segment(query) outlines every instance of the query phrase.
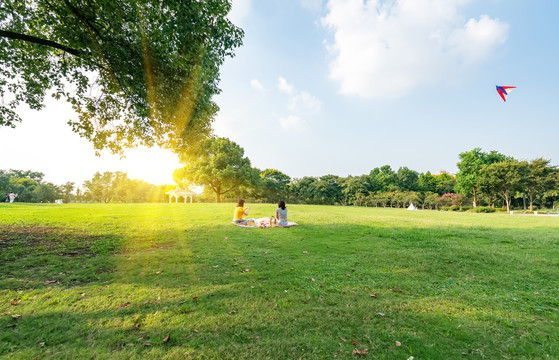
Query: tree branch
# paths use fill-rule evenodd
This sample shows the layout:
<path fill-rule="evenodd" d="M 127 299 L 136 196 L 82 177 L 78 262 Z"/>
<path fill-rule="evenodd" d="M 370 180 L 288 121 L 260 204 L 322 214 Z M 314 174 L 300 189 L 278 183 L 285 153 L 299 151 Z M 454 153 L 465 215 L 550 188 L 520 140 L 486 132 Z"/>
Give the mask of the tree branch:
<path fill-rule="evenodd" d="M 59 49 L 78 57 L 81 57 L 81 53 L 77 50 L 60 44 L 53 41 L 40 38 L 28 35 L 12 32 L 10 31 L 0 30 L 0 37 L 25 41 L 45 46 L 47 46 Z"/>

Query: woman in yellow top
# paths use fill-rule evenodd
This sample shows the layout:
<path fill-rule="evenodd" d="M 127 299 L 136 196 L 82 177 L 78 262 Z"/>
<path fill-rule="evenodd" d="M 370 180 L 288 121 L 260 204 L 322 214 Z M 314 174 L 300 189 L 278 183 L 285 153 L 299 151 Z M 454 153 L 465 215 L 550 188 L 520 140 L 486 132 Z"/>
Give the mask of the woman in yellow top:
<path fill-rule="evenodd" d="M 248 216 L 249 211 L 249 207 L 244 208 L 244 199 L 239 199 L 236 208 L 235 206 L 233 222 L 237 224 L 241 224 L 246 225 L 246 224 L 249 219 L 243 219 L 243 216 Z"/>

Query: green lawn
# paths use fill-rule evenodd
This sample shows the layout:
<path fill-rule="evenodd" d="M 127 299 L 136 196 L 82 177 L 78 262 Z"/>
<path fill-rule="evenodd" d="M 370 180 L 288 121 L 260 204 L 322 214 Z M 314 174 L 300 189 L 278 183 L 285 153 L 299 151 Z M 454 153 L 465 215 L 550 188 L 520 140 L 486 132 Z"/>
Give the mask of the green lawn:
<path fill-rule="evenodd" d="M 0 357 L 24 359 L 141 359 L 321 359 L 410 359 L 559 359 L 559 218 L 390 209 L 288 205 L 290 219 L 302 225 L 291 229 L 246 229 L 230 225 L 234 204 L 44 205 L 4 204 L 0 208 Z M 273 215 L 275 205 L 250 205 L 252 217 Z"/>

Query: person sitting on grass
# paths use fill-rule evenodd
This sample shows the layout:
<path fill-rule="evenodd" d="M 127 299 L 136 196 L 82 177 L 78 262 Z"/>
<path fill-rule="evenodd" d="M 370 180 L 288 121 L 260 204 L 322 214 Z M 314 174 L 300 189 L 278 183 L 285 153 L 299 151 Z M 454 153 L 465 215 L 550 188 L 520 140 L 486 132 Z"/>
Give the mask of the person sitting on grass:
<path fill-rule="evenodd" d="M 284 200 L 280 200 L 278 203 L 278 207 L 276 210 L 275 219 L 278 227 L 279 226 L 286 226 L 288 225 L 287 214 L 287 209 Z"/>
<path fill-rule="evenodd" d="M 250 208 L 248 207 L 244 208 L 244 199 L 239 199 L 235 208 L 234 213 L 233 223 L 237 224 L 246 225 L 249 220 L 254 221 L 253 219 L 244 219 L 243 216 L 248 216 L 248 215 Z"/>

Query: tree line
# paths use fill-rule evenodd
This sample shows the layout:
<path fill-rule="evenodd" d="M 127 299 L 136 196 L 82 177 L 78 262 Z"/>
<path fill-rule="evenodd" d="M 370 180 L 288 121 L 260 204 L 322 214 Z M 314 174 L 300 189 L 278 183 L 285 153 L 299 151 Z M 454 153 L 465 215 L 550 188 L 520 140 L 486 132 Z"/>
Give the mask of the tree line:
<path fill-rule="evenodd" d="M 443 172 L 436 174 L 425 172 L 420 173 L 407 167 L 401 167 L 396 171 L 388 165 L 375 168 L 366 175 L 341 177 L 332 174 L 317 177 L 309 176 L 293 179 L 276 169 L 261 170 L 251 166 L 250 159 L 244 155 L 244 149 L 229 139 L 213 137 L 206 140 L 195 152 L 182 158 L 185 166 L 176 170 L 173 175 L 175 182 L 181 186 L 202 185 L 205 189 L 200 201 L 232 201 L 240 197 L 256 202 L 274 202 L 281 198 L 294 203 L 334 205 L 405 207 L 412 203 L 425 209 L 453 208 L 460 209 L 469 204 L 474 208 L 485 206 L 490 208 L 501 207 L 510 210 L 513 206 L 534 209 L 534 205 L 545 207 L 556 207 L 559 193 L 559 170 L 547 160 L 540 158 L 529 161 L 520 161 L 496 151 L 484 152 L 480 147 L 460 154 L 457 165 L 459 172 L 455 175 Z"/>
<path fill-rule="evenodd" d="M 229 201 L 244 198 L 249 201 L 273 203 L 282 198 L 291 203 L 330 205 L 388 207 L 403 208 L 411 204 L 424 209 L 443 209 L 460 210 L 468 207 L 493 209 L 497 207 L 509 210 L 514 207 L 528 209 L 557 207 L 559 194 L 559 170 L 547 160 L 540 158 L 529 161 L 520 161 L 495 151 L 485 152 L 478 148 L 459 154 L 458 174 L 421 172 L 403 166 L 396 170 L 387 165 L 375 168 L 367 174 L 343 177 L 330 174 L 322 176 L 305 176 L 301 178 L 293 178 L 276 169 L 261 170 L 252 166 L 242 147 L 227 138 L 207 138 L 197 150 L 182 159 L 185 166 L 174 171 L 175 185 L 153 185 L 142 180 L 130 179 L 125 172 L 97 172 L 79 188 L 71 181 L 59 186 L 44 181 L 44 174 L 39 172 L 16 170 L 0 170 L 0 190 L 4 195 L 13 192 L 18 194 L 17 202 L 54 202 L 57 198 L 66 202 L 128 202 L 166 202 L 169 198 L 165 193 L 177 186 L 187 188 L 197 185 L 204 186 L 204 192 L 193 200 L 198 202 Z"/>
<path fill-rule="evenodd" d="M 138 179 L 129 179 L 126 173 L 120 172 L 96 172 L 91 179 L 84 182 L 81 188 L 76 186 L 74 182 L 69 182 L 59 185 L 44 181 L 44 173 L 32 171 L 15 170 L 0 170 L 0 194 L 5 196 L 12 192 L 17 194 L 16 202 L 51 203 L 61 199 L 64 203 L 77 202 L 98 202 L 102 203 L 117 202 L 137 203 L 148 202 L 163 202 L 168 200 L 165 193 L 177 185 L 163 185 L 157 186 Z"/>

